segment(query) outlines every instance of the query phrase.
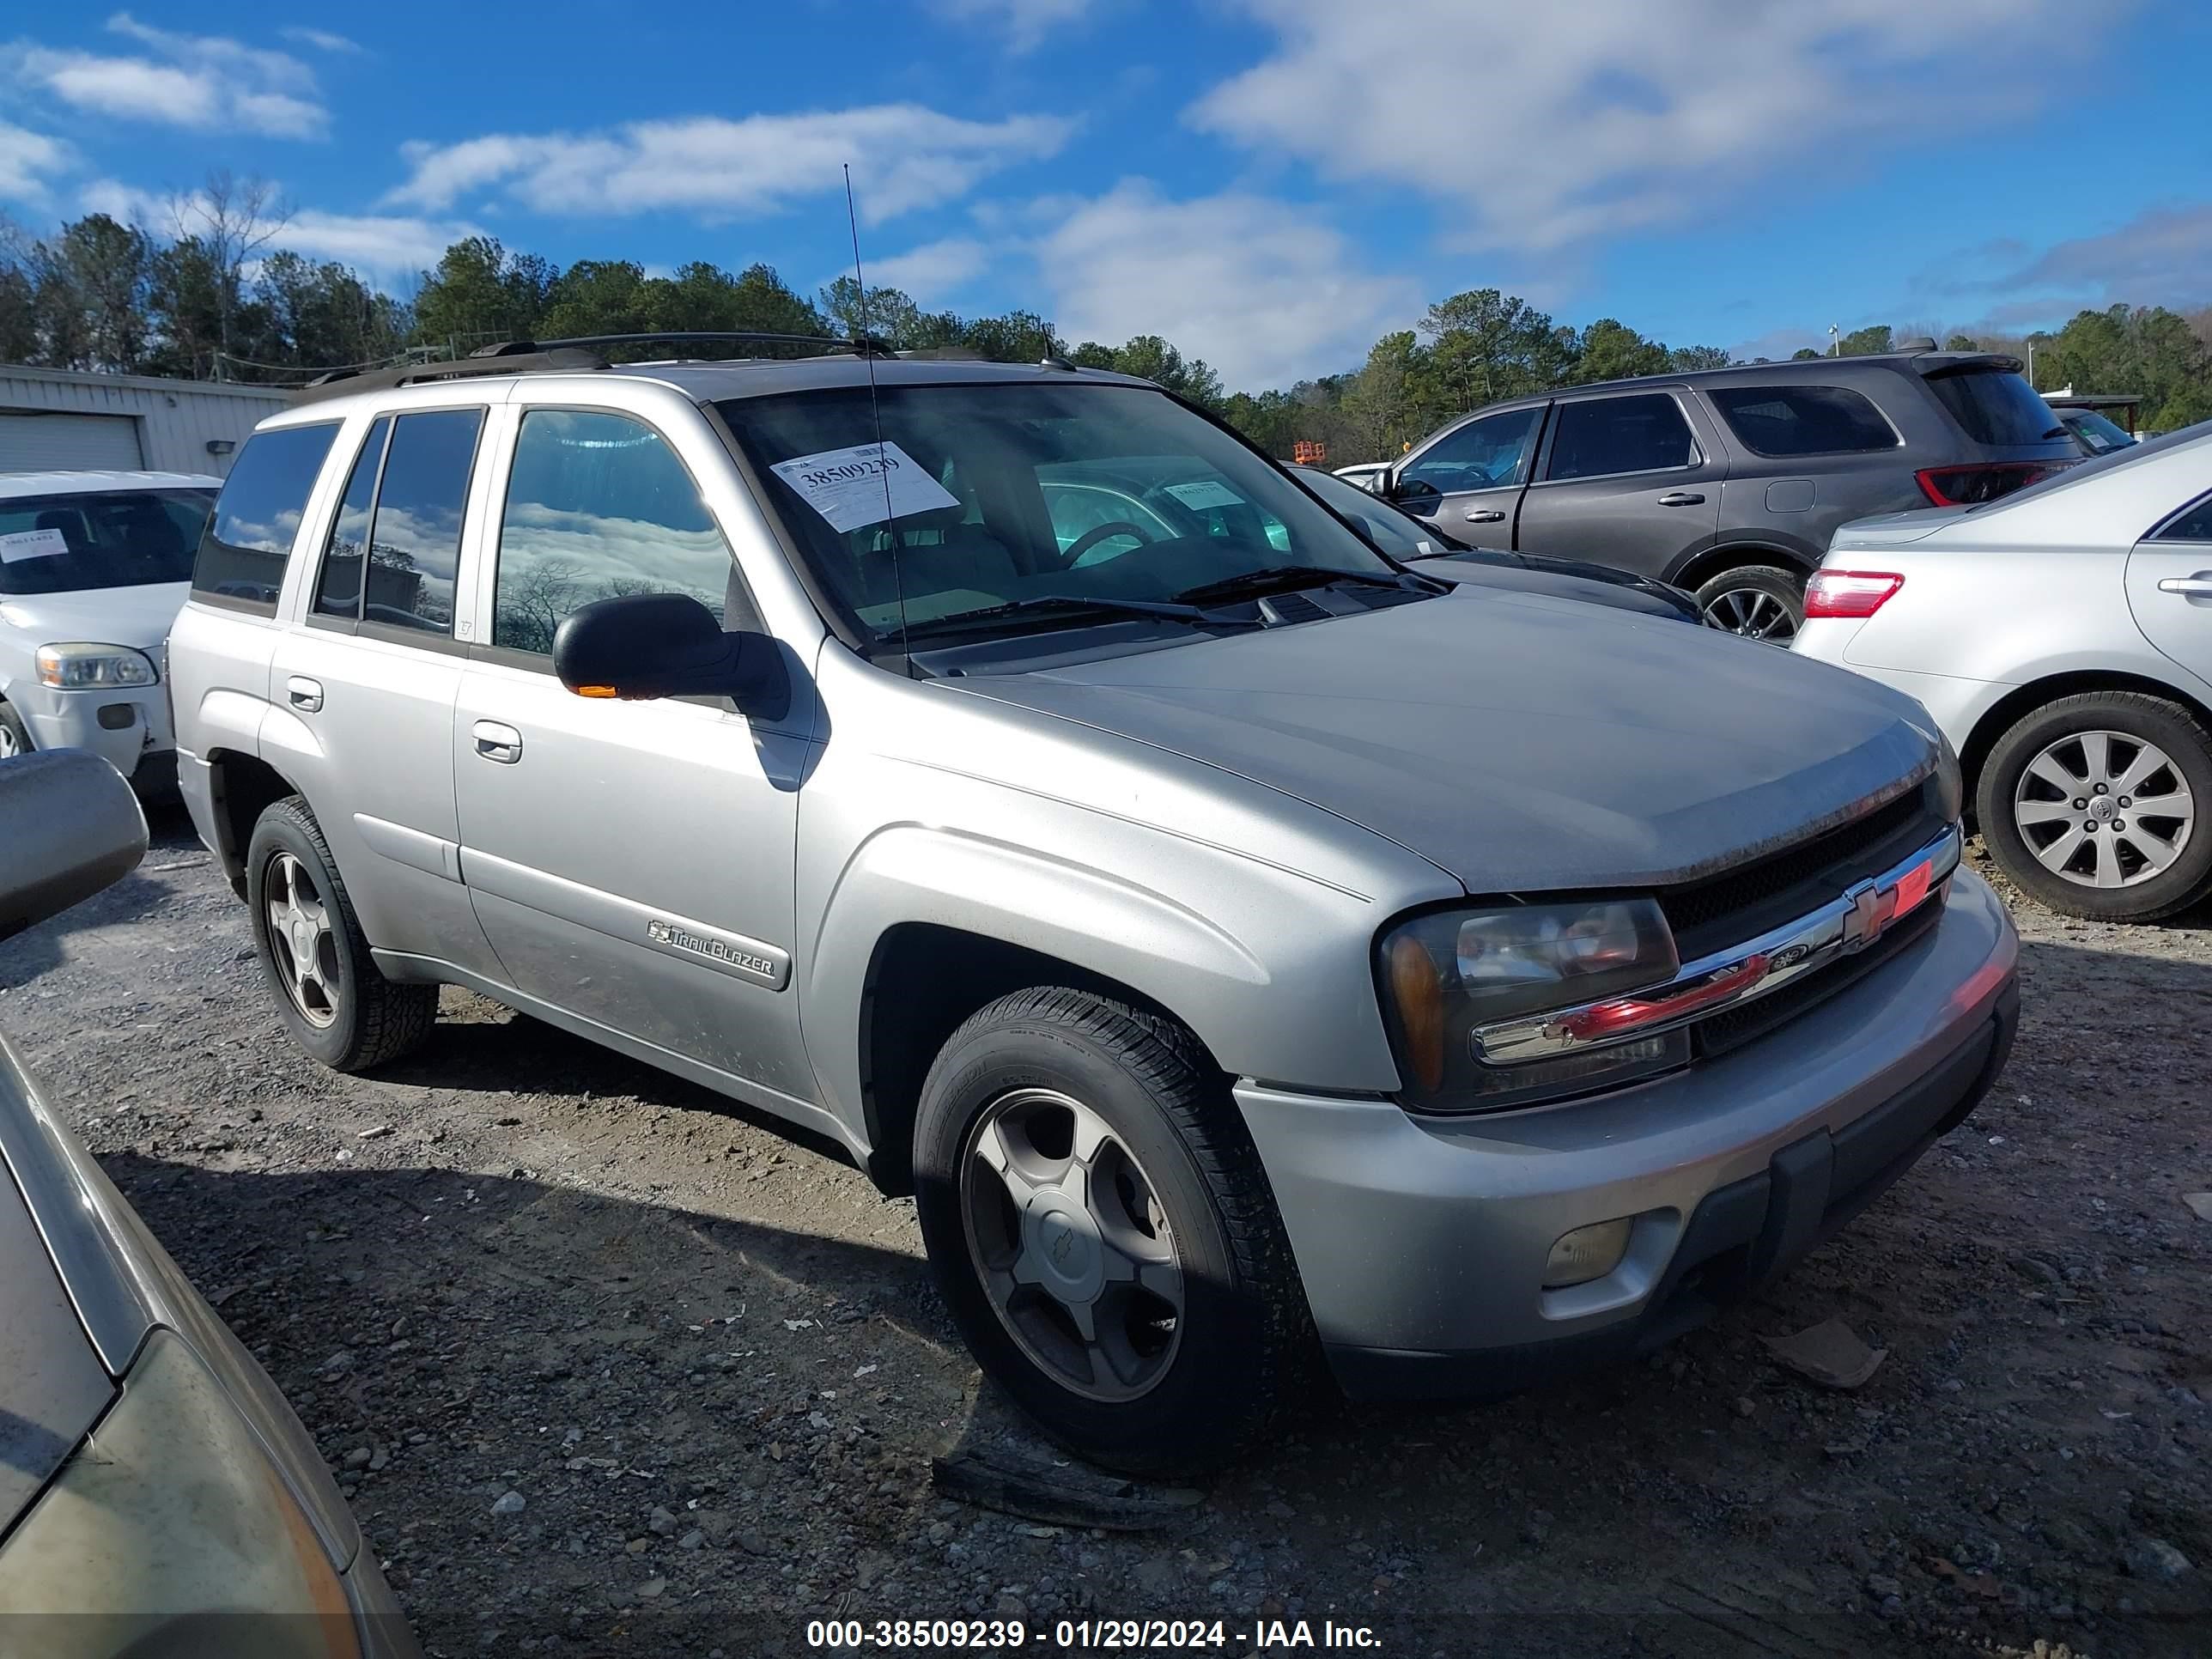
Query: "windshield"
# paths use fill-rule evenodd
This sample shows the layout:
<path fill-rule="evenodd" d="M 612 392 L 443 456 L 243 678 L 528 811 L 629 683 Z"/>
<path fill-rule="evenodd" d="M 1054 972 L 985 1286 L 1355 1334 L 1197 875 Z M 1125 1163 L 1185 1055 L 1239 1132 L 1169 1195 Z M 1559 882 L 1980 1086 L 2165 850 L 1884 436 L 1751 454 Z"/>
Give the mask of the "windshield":
<path fill-rule="evenodd" d="M 143 489 L 62 494 L 0 500 L 0 594 L 34 595 L 190 580 L 197 545 L 216 497 L 212 492 L 195 489 Z"/>
<path fill-rule="evenodd" d="M 1409 561 L 1447 552 L 1466 545 L 1422 523 L 1345 478 L 1314 469 L 1296 468 L 1299 478 L 1334 510 L 1364 527 L 1376 544 L 1398 559 Z"/>
<path fill-rule="evenodd" d="M 868 388 L 862 386 L 729 400 L 717 406 L 769 492 L 773 507 L 821 581 L 880 642 L 911 626 L 1045 598 L 1160 605 L 1234 579 L 1299 565 L 1355 578 L 1393 578 L 1394 568 L 1265 459 L 1158 391 L 1109 384 L 1000 384 L 880 388 L 881 460 Z M 1045 608 L 1029 607 L 1000 625 L 1036 628 Z M 1084 620 L 1072 605 L 1060 626 Z"/>
<path fill-rule="evenodd" d="M 2107 453 L 2130 445 L 2136 441 L 2127 431 L 2102 414 L 2092 410 L 2076 409 L 2063 412 L 2061 418 L 2074 432 L 2091 455 Z"/>

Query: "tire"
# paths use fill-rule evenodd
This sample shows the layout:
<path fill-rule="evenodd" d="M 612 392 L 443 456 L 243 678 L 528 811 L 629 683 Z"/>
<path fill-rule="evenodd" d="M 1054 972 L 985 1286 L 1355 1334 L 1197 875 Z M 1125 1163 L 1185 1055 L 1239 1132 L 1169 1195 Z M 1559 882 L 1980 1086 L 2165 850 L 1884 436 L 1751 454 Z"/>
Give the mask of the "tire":
<path fill-rule="evenodd" d="M 256 952 L 295 1040 L 314 1058 L 341 1073 L 364 1073 L 398 1059 L 422 1042 L 434 1022 L 438 987 L 392 982 L 377 968 L 327 844 L 303 798 L 295 795 L 274 803 L 262 812 L 249 840 L 246 866 L 246 896 Z M 295 955 L 299 933 L 278 928 L 271 914 L 272 902 L 283 908 L 289 898 L 300 900 L 300 917 L 320 916 L 314 944 Z M 293 965 L 312 960 L 316 991 L 305 991 Z"/>
<path fill-rule="evenodd" d="M 973 1015 L 945 1044 L 923 1085 L 915 1133 L 918 1217 L 939 1287 L 981 1368 L 1048 1435 L 1084 1459 L 1144 1476 L 1200 1473 L 1233 1460 L 1262 1433 L 1301 1376 L 1310 1339 L 1304 1294 L 1256 1151 L 1220 1078 L 1182 1027 L 1089 993 L 1036 987 L 1004 997 Z M 1050 1168 L 1062 1100 L 1092 1115 L 1109 1137 L 1094 1146 L 1084 1200 L 1092 1232 L 1066 1251 L 1071 1269 L 1113 1255 L 1099 1241 L 1118 1237 L 1146 1258 L 1142 1283 L 1109 1284 L 1089 1314 L 1099 1340 L 1087 1355 L 1074 1316 L 1039 1283 L 996 1295 L 986 1279 L 1008 1284 L 1010 1251 L 1038 1265 L 1068 1237 L 1065 1190 L 1016 1205 L 1013 1176 L 999 1175 L 977 1149 L 996 1131 L 1030 1171 Z M 1176 1263 L 1175 1297 L 1154 1294 L 1162 1251 Z M 1078 1365 L 1089 1370 L 1089 1388 L 1073 1379 Z"/>
<path fill-rule="evenodd" d="M 14 709 L 4 702 L 0 702 L 0 759 L 31 753 L 34 746 L 25 726 Z"/>
<path fill-rule="evenodd" d="M 1709 579 L 1694 593 L 1708 626 L 1786 647 L 1804 623 L 1804 577 L 1800 574 L 1771 566 L 1750 565 L 1723 571 Z"/>
<path fill-rule="evenodd" d="M 2185 909 L 2212 890 L 2212 735 L 2190 709 L 2143 693 L 2108 691 L 2065 696 L 2024 716 L 2000 737 L 1984 763 L 1977 785 L 1976 806 L 1980 830 L 1996 860 L 2014 882 L 2046 907 L 2069 915 L 2112 921 L 2150 921 Z M 2138 798 L 2189 811 L 2186 817 L 2145 812 L 2140 820 L 2130 817 Z M 2167 763 L 2140 775 L 2136 793 L 2124 789 L 2133 769 L 2150 764 L 2154 750 Z M 2094 884 L 2109 861 L 2121 877 L 2118 884 Z M 2060 777 L 2080 785 L 2079 794 L 2057 787 Z M 2162 869 L 2147 852 L 2168 858 Z"/>

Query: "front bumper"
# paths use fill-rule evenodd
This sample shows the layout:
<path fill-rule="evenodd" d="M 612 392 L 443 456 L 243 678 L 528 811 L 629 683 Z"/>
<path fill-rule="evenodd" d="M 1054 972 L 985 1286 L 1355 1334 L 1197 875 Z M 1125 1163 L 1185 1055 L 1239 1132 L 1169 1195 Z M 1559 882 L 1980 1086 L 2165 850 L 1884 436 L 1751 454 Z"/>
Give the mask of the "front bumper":
<path fill-rule="evenodd" d="M 175 789 L 174 738 L 166 688 L 157 685 L 106 690 L 61 690 L 42 686 L 18 687 L 10 698 L 26 720 L 35 749 L 77 748 L 98 753 L 143 793 Z"/>
<path fill-rule="evenodd" d="M 1506 1392 L 1555 1372 L 1626 1357 L 1671 1339 L 1790 1264 L 1858 1212 L 1978 1103 L 2004 1061 L 2017 1020 L 2016 940 L 2008 916 L 1984 882 L 1963 869 L 1954 878 L 1937 924 L 1874 971 L 1763 1038 L 1686 1071 L 1590 1101 L 1462 1119 L 1416 1118 L 1389 1102 L 1310 1097 L 1246 1083 L 1236 1091 L 1282 1212 L 1314 1319 L 1340 1382 L 1356 1397 L 1423 1397 Z M 1623 1262 L 1598 1281 L 1553 1291 L 1541 1287 L 1553 1243 L 1574 1228 L 1637 1217 Z"/>

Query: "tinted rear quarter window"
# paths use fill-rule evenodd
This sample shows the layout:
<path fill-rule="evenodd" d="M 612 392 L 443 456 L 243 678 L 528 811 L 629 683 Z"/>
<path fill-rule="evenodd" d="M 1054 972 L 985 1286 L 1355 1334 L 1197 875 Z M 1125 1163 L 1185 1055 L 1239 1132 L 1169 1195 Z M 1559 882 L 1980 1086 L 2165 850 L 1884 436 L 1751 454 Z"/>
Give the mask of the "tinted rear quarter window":
<path fill-rule="evenodd" d="M 2192 504 L 2156 532 L 2156 539 L 2168 541 L 2212 542 L 2212 496 L 2208 496 Z"/>
<path fill-rule="evenodd" d="M 337 430 L 335 422 L 263 431 L 250 437 L 232 467 L 201 542 L 191 581 L 194 597 L 265 615 L 273 615 L 285 568 L 311 491 Z"/>
<path fill-rule="evenodd" d="M 1707 393 L 1735 437 L 1757 455 L 1777 458 L 1870 452 L 1898 447 L 1899 436 L 1875 405 L 1858 392 L 1841 387 L 1801 386 L 1719 387 Z"/>
<path fill-rule="evenodd" d="M 1972 441 L 1993 447 L 2037 446 L 2066 436 L 2063 428 L 2043 400 L 2018 374 L 1999 369 L 1975 369 L 1928 376 L 1927 386 Z"/>
<path fill-rule="evenodd" d="M 483 411 L 473 409 L 401 415 L 393 425 L 376 493 L 362 603 L 362 623 L 451 635 L 463 520 Z"/>

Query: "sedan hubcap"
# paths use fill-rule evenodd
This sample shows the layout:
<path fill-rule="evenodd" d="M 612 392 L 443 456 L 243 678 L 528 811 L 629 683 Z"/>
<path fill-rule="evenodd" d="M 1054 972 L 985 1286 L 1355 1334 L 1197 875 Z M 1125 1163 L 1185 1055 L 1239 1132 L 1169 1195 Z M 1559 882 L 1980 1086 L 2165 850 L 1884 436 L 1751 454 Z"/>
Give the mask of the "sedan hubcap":
<path fill-rule="evenodd" d="M 2045 747 L 2029 764 L 2014 792 L 2014 824 L 2031 853 L 2045 868 L 2074 884 L 2097 888 L 2124 888 L 2151 879 L 2168 869 L 2184 849 L 2193 830 L 2195 802 L 2188 782 L 2162 749 L 2118 731 L 2090 731 L 2065 737 Z"/>
<path fill-rule="evenodd" d="M 1153 1187 L 1135 1158 L 1099 1114 L 1065 1094 L 1045 1089 L 1022 1089 L 993 1101 L 980 1116 L 960 1167 L 960 1194 L 971 1261 L 1000 1322 L 1029 1358 L 1067 1389 L 1095 1400 L 1127 1401 L 1148 1392 L 1172 1363 L 1179 1335 L 1184 1295 L 1179 1255 Z"/>
<path fill-rule="evenodd" d="M 20 744 L 13 729 L 3 722 L 0 722 L 0 758 L 13 757 L 20 752 Z"/>
<path fill-rule="evenodd" d="M 337 1019 L 339 1003 L 337 939 L 327 904 L 307 867 L 293 854 L 280 852 L 270 862 L 264 887 L 270 954 L 280 980 L 299 1013 L 314 1027 L 327 1028 Z"/>
<path fill-rule="evenodd" d="M 1789 644 L 1797 630 L 1797 619 L 1789 607 L 1773 595 L 1759 589 L 1747 587 L 1727 590 L 1715 596 L 1704 608 L 1708 625 L 1742 636 L 1779 645 Z"/>

